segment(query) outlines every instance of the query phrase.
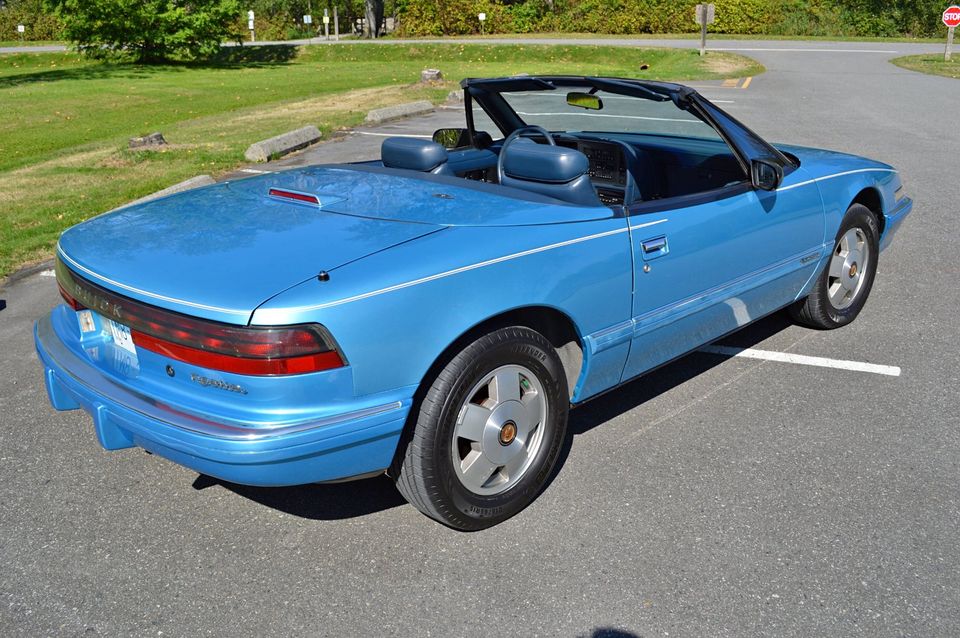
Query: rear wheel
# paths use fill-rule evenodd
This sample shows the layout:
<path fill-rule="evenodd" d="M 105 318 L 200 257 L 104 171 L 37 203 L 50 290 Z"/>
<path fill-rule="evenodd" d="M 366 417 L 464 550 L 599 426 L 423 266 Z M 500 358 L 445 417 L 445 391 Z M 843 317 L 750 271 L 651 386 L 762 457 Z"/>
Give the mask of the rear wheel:
<path fill-rule="evenodd" d="M 551 474 L 565 436 L 569 399 L 564 371 L 554 348 L 541 334 L 524 327 L 506 327 L 479 338 L 451 359 L 435 378 L 419 406 L 413 433 L 406 441 L 395 476 L 397 487 L 407 500 L 425 514 L 458 530 L 477 530 L 492 526 L 516 514 L 536 498 Z"/>
<path fill-rule="evenodd" d="M 800 323 L 816 328 L 831 329 L 843 326 L 853 321 L 861 311 L 871 291 L 876 272 L 879 249 L 879 229 L 877 220 L 873 213 L 863 205 L 855 204 L 850 207 L 845 215 L 835 240 L 833 253 L 826 267 L 816 282 L 809 296 L 790 307 L 791 316 Z"/>

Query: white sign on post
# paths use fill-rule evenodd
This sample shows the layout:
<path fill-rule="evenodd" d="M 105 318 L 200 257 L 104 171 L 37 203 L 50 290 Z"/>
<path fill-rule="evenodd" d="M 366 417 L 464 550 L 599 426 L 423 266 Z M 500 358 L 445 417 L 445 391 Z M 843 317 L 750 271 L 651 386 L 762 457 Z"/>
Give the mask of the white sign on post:
<path fill-rule="evenodd" d="M 695 21 L 701 28 L 701 40 L 700 55 L 705 56 L 706 43 L 707 25 L 715 22 L 715 5 L 711 3 L 709 4 L 697 4 L 695 11 Z"/>
<path fill-rule="evenodd" d="M 700 4 L 696 5 L 696 16 L 695 18 L 698 25 L 702 25 L 705 19 L 706 24 L 712 24 L 715 20 L 715 5 L 711 3 L 709 4 Z"/>
<path fill-rule="evenodd" d="M 303 18 L 303 23 L 306 24 L 312 24 L 312 16 L 310 15 L 304 15 Z"/>
<path fill-rule="evenodd" d="M 19 24 L 18 23 L 17 28 L 18 33 L 22 33 L 21 34 L 25 32 L 25 27 L 23 24 Z"/>
<path fill-rule="evenodd" d="M 251 35 L 251 42 L 255 42 L 255 33 L 254 20 L 255 18 L 253 10 L 248 10 L 248 29 Z"/>

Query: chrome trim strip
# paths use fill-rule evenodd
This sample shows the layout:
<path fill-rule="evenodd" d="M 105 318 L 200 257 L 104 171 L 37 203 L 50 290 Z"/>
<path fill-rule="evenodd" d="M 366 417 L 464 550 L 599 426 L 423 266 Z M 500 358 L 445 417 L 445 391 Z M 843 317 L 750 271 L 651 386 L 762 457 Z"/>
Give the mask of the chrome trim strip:
<path fill-rule="evenodd" d="M 782 192 L 810 184 L 842 176 L 867 172 L 888 172 L 897 173 L 896 169 L 878 168 L 867 168 L 863 169 L 857 169 L 819 177 L 794 184 L 778 188 L 776 192 Z"/>
<path fill-rule="evenodd" d="M 279 424 L 251 423 L 247 426 L 218 423 L 165 406 L 161 407 L 155 400 L 137 391 L 120 385 L 70 351 L 55 332 L 50 316 L 45 316 L 37 322 L 36 333 L 48 357 L 54 361 L 59 369 L 55 371 L 58 376 L 67 375 L 70 380 L 94 394 L 106 398 L 122 407 L 149 419 L 195 434 L 221 439 L 253 442 L 267 440 L 382 414 L 401 409 L 404 403 L 398 401 L 313 420 Z M 78 369 L 82 370 L 83 378 L 77 373 Z"/>
<path fill-rule="evenodd" d="M 592 355 L 612 348 L 616 346 L 627 342 L 632 338 L 634 327 L 634 319 L 629 319 L 604 329 L 585 337 L 585 341 L 590 345 L 590 351 Z"/>
<path fill-rule="evenodd" d="M 628 226 L 616 229 L 535 248 L 469 265 L 369 292 L 356 295 L 338 300 L 315 305 L 287 309 L 291 312 L 300 312 L 317 310 L 341 305 L 361 300 L 444 278 L 454 275 L 522 257 L 596 239 L 626 232 L 632 229 Z M 637 228 L 667 221 L 665 218 L 659 221 L 632 227 Z"/>
<path fill-rule="evenodd" d="M 112 286 L 147 297 L 163 301 L 200 309 L 213 311 L 236 315 L 243 317 L 249 317 L 251 311 L 238 310 L 228 309 L 185 301 L 180 299 L 165 296 L 152 293 L 112 280 L 85 267 L 78 263 L 65 253 L 58 242 L 57 247 L 57 253 L 75 268 L 99 280 L 107 283 Z"/>

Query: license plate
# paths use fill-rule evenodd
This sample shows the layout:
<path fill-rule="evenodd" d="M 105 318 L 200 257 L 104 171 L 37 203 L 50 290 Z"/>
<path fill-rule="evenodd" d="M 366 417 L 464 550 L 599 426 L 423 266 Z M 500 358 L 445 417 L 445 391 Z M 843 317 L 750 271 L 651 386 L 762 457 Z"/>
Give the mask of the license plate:
<path fill-rule="evenodd" d="M 129 327 L 115 322 L 109 319 L 103 318 L 116 346 L 132 354 L 136 355 L 136 350 Z"/>

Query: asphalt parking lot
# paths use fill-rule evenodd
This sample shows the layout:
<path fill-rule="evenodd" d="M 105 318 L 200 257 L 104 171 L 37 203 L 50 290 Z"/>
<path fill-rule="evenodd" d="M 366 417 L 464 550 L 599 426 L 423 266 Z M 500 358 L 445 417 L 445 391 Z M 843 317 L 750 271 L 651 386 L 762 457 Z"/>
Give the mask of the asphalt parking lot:
<path fill-rule="evenodd" d="M 744 88 L 705 83 L 701 90 L 768 139 L 854 152 L 892 163 L 899 169 L 916 208 L 881 261 L 870 301 L 854 325 L 828 333 L 793 326 L 778 314 L 723 341 L 725 346 L 898 367 L 898 376 L 698 352 L 571 412 L 572 435 L 560 471 L 542 496 L 522 514 L 490 530 L 465 535 L 442 527 L 407 505 L 385 477 L 345 484 L 263 489 L 220 484 L 136 449 L 107 453 L 100 449 L 83 412 L 56 413 L 48 406 L 32 344 L 31 323 L 58 301 L 55 283 L 45 271 L 17 280 L 1 291 L 0 348 L 4 370 L 0 381 L 0 635 L 166 635 L 667 636 L 955 636 L 960 634 L 960 368 L 958 190 L 960 81 L 899 70 L 887 59 L 936 47 L 895 43 L 723 42 L 718 47 L 745 51 L 769 69 Z M 385 134 L 423 135 L 461 120 L 457 110 L 441 109 L 435 114 L 356 133 L 290 159 L 285 164 L 373 158 Z"/>

